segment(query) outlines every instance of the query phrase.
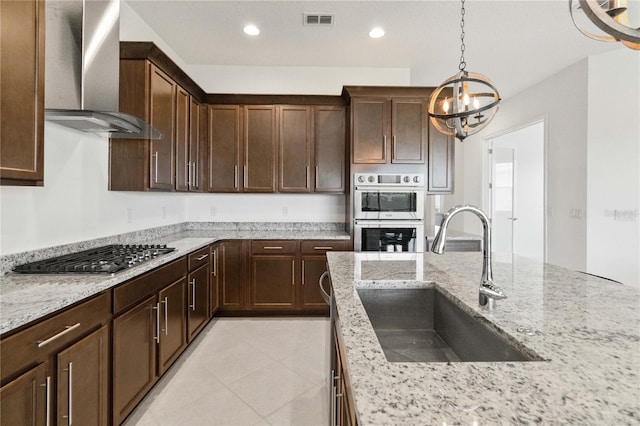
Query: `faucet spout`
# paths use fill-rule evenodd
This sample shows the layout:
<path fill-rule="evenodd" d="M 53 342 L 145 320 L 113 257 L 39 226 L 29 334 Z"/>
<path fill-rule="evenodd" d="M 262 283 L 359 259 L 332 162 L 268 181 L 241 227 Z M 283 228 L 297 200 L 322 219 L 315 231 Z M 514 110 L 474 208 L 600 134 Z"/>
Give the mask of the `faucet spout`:
<path fill-rule="evenodd" d="M 483 267 L 479 292 L 479 305 L 484 306 L 488 303 L 489 299 L 494 300 L 506 299 L 506 296 L 502 290 L 493 283 L 492 261 L 491 254 L 492 246 L 490 221 L 486 214 L 480 209 L 471 205 L 459 205 L 450 209 L 443 217 L 439 230 L 436 235 L 432 244 L 431 251 L 437 254 L 443 254 L 445 250 L 445 242 L 447 230 L 450 222 L 453 217 L 459 213 L 464 212 L 470 212 L 474 214 L 479 218 L 483 225 Z M 490 302 L 490 307 L 494 304 Z"/>

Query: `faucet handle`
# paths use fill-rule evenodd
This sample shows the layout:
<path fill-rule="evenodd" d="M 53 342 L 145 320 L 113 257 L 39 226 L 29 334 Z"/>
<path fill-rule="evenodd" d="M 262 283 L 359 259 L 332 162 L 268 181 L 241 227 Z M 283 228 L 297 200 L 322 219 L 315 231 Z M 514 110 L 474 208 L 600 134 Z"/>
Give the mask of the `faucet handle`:
<path fill-rule="evenodd" d="M 480 294 L 485 296 L 491 299 L 498 300 L 506 299 L 507 297 L 502 289 L 490 281 L 482 283 L 479 290 Z"/>

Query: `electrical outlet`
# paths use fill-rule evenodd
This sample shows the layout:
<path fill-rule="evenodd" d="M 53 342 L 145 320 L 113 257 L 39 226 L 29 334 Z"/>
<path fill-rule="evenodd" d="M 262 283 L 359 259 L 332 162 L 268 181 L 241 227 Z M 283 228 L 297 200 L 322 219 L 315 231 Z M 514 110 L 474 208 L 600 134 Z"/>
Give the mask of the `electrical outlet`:
<path fill-rule="evenodd" d="M 581 220 L 583 217 L 583 210 L 581 209 L 571 209 L 571 217 L 575 219 Z"/>

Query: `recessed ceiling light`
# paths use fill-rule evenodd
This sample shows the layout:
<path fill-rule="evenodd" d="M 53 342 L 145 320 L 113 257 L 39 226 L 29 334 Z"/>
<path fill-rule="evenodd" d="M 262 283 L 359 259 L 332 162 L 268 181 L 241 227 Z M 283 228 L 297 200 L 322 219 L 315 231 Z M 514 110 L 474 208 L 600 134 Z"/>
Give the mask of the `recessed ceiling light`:
<path fill-rule="evenodd" d="M 371 29 L 369 33 L 369 37 L 374 38 L 380 38 L 384 36 L 385 35 L 385 31 L 381 28 L 380 27 L 376 27 L 372 29 Z"/>
<path fill-rule="evenodd" d="M 260 32 L 260 30 L 254 25 L 248 25 L 244 27 L 243 31 L 248 35 L 254 36 L 259 34 Z"/>

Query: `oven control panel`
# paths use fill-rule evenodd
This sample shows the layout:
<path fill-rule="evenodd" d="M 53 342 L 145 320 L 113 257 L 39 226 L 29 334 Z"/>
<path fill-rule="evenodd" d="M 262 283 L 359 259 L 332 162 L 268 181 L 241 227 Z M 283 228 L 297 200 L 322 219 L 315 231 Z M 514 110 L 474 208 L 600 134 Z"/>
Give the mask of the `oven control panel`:
<path fill-rule="evenodd" d="M 412 187 L 424 185 L 424 174 L 388 174 L 366 173 L 356 173 L 354 176 L 354 181 L 355 185 L 366 186 L 405 186 Z"/>

